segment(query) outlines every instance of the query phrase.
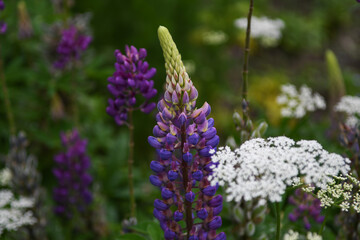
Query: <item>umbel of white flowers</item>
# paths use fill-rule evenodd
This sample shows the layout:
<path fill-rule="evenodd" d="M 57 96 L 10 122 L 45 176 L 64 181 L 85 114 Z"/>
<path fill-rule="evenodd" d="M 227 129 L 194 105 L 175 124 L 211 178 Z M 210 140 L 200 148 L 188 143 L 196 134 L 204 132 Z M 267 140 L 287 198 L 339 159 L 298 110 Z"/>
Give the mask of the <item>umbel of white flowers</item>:
<path fill-rule="evenodd" d="M 228 147 L 221 147 L 212 158 L 213 164 L 213 174 L 210 179 L 213 186 L 217 184 L 225 187 L 227 197 L 227 201 L 233 201 L 238 202 L 243 199 L 246 201 L 256 198 L 262 199 L 262 203 L 269 199 L 272 202 L 280 202 L 287 187 L 299 181 L 299 176 L 304 183 L 313 185 L 320 188 L 324 188 L 328 182 L 332 180 L 332 176 L 340 174 L 346 175 L 350 168 L 349 164 L 350 160 L 337 154 L 327 152 L 317 141 L 311 141 L 303 140 L 296 142 L 288 137 L 277 137 L 265 139 L 258 138 L 247 141 L 237 149 L 233 151 Z"/>
<path fill-rule="evenodd" d="M 13 193 L 9 190 L 0 190 L 0 237 L 5 230 L 9 231 L 13 231 L 25 225 L 32 225 L 37 221 L 34 217 L 32 212 L 28 209 L 33 207 L 34 203 L 33 199 L 24 197 L 20 197 L 19 199 L 15 199 Z"/>
<path fill-rule="evenodd" d="M 285 26 L 285 24 L 283 20 L 279 19 L 274 19 L 274 20 L 267 17 L 257 17 L 253 16 L 251 22 L 251 36 L 254 38 L 260 39 L 262 44 L 266 47 L 270 47 L 276 45 L 279 40 L 281 39 L 282 35 L 281 31 Z M 245 31 L 247 27 L 247 18 L 238 18 L 240 19 L 236 19 L 234 23 L 235 27 L 236 27 Z"/>
<path fill-rule="evenodd" d="M 326 104 L 323 97 L 317 93 L 312 93 L 311 89 L 305 85 L 302 85 L 299 92 L 297 90 L 295 86 L 291 84 L 286 84 L 281 86 L 281 94 L 277 98 L 277 103 L 282 105 L 281 112 L 282 117 L 296 118 L 300 118 L 304 117 L 307 112 L 312 112 L 318 109 L 326 109 Z"/>
<path fill-rule="evenodd" d="M 339 112 L 343 112 L 347 114 L 346 123 L 348 126 L 353 127 L 360 123 L 360 97 L 354 96 L 343 96 L 340 100 L 335 106 L 335 111 Z"/>
<path fill-rule="evenodd" d="M 301 236 L 301 238 L 299 233 L 292 230 L 289 230 L 284 236 L 283 240 L 298 240 L 302 239 L 311 240 L 322 240 L 322 237 L 319 235 L 315 233 L 309 232 L 307 232 L 306 238 L 303 236 Z"/>

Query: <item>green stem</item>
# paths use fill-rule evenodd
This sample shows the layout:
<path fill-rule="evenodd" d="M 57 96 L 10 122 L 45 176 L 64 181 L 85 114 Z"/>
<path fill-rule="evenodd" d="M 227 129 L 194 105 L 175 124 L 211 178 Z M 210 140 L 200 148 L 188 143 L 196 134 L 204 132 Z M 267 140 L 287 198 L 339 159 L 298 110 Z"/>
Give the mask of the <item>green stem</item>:
<path fill-rule="evenodd" d="M 275 203 L 276 215 L 276 238 L 274 239 L 279 240 L 280 240 L 281 223 L 281 218 L 280 207 L 280 203 L 278 202 Z"/>
<path fill-rule="evenodd" d="M 16 132 L 16 128 L 14 118 L 12 112 L 11 104 L 8 90 L 5 77 L 1 55 L 0 56 L 0 79 L 3 93 L 4 101 L 6 112 L 7 117 L 10 129 L 10 134 L 14 136 L 15 136 Z M 1 53 L 1 47 L 0 49 L 0 55 Z"/>
<path fill-rule="evenodd" d="M 326 211 L 325 214 L 325 216 L 320 229 L 318 234 L 321 236 L 322 236 L 323 231 L 325 227 L 326 220 L 328 211 Z"/>
<path fill-rule="evenodd" d="M 251 26 L 251 22 L 252 14 L 253 10 L 254 0 L 250 0 L 249 13 L 248 11 L 247 23 L 246 38 L 244 54 L 243 76 L 243 80 L 242 97 L 243 99 L 247 100 L 247 96 L 248 80 L 248 65 L 250 49 L 250 42 Z"/>
<path fill-rule="evenodd" d="M 136 217 L 136 205 L 134 193 L 133 171 L 134 157 L 134 134 L 133 115 L 133 109 L 129 109 L 128 115 L 129 119 L 128 125 L 129 129 L 129 149 L 128 168 L 129 188 L 130 201 L 131 217 Z"/>

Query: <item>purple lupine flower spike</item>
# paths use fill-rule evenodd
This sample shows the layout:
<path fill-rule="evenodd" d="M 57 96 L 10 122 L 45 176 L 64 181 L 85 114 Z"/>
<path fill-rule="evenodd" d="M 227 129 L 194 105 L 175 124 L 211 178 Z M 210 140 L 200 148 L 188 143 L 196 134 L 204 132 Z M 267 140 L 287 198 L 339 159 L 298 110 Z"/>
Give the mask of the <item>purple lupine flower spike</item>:
<path fill-rule="evenodd" d="M 0 34 L 5 34 L 5 33 L 7 29 L 7 25 L 4 21 L 0 21 Z M 4 10 L 5 8 L 5 4 L 3 0 L 0 0 L 0 12 Z"/>
<path fill-rule="evenodd" d="M 92 39 L 92 36 L 85 35 L 79 32 L 78 28 L 72 25 L 68 28 L 62 30 L 62 35 L 56 50 L 57 54 L 57 60 L 53 64 L 55 68 L 59 69 L 63 69 L 72 61 L 80 58 L 81 54 L 86 50 Z"/>
<path fill-rule="evenodd" d="M 56 203 L 55 212 L 57 214 L 68 218 L 75 214 L 72 210 L 76 209 L 81 212 L 85 212 L 87 207 L 92 201 L 92 195 L 89 188 L 93 178 L 89 175 L 88 170 L 90 166 L 90 159 L 86 153 L 87 140 L 81 139 L 77 130 L 74 130 L 67 134 L 61 133 L 61 141 L 66 150 L 56 155 L 54 159 L 57 166 L 52 170 L 58 182 L 58 186 L 54 190 L 54 199 Z"/>
<path fill-rule="evenodd" d="M 200 108 L 195 108 L 198 92 L 187 74 L 179 53 L 168 30 L 164 27 L 159 27 L 158 32 L 161 46 L 164 53 L 166 71 L 167 75 L 166 82 L 166 91 L 163 98 L 157 104 L 158 113 L 156 117 L 157 123 L 153 130 L 153 135 L 148 138 L 149 144 L 157 150 L 159 160 L 151 162 L 150 166 L 154 173 L 150 178 L 150 182 L 161 190 L 162 200 L 156 199 L 154 203 L 154 216 L 160 221 L 160 225 L 164 231 L 164 239 L 219 240 L 226 239 L 226 235 L 222 233 L 217 234 L 216 230 L 223 224 L 219 214 L 222 209 L 222 195 L 216 195 L 216 187 L 212 187 L 208 179 L 212 171 L 211 167 L 212 163 L 211 157 L 214 153 L 219 142 L 219 138 L 214 127 L 214 120 L 208 117 L 211 111 L 210 105 L 206 103 Z"/>
<path fill-rule="evenodd" d="M 296 191 L 295 189 L 295 194 L 289 198 L 289 203 L 296 206 L 296 207 L 288 216 L 289 220 L 293 222 L 297 221 L 298 219 L 302 219 L 306 230 L 310 230 L 311 226 L 310 221 L 309 223 L 309 218 L 313 218 L 315 222 L 320 223 L 324 222 L 324 216 L 320 215 L 321 211 L 320 200 L 315 198 L 311 195 L 307 193 L 302 191 L 301 189 L 297 189 Z"/>
<path fill-rule="evenodd" d="M 108 78 L 108 90 L 114 96 L 108 100 L 108 106 L 105 111 L 116 120 L 114 121 L 119 125 L 124 125 L 127 121 L 129 109 L 134 109 L 139 108 L 143 112 L 147 114 L 151 112 L 156 106 L 155 102 L 150 102 L 150 99 L 154 97 L 157 93 L 157 91 L 154 87 L 154 81 L 149 79 L 153 78 L 156 73 L 156 68 L 149 68 L 149 64 L 145 60 L 147 53 L 145 49 L 141 47 L 138 51 L 134 46 L 128 47 L 127 45 L 125 49 L 125 54 L 123 54 L 118 50 L 115 51 L 116 62 L 115 65 L 115 70 L 114 75 Z M 138 102 L 137 97 L 138 94 L 142 95 L 146 100 L 141 104 L 136 104 Z M 138 105 L 138 107 L 134 106 Z"/>

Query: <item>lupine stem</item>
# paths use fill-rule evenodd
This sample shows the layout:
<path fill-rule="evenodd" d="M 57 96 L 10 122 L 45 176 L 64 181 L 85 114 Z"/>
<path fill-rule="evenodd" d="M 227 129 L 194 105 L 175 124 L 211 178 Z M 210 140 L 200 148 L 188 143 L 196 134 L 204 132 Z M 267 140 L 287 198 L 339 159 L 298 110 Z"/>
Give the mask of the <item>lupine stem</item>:
<path fill-rule="evenodd" d="M 131 217 L 136 217 L 136 204 L 134 194 L 133 172 L 134 156 L 134 134 L 133 115 L 133 109 L 130 108 L 128 112 L 128 116 L 129 122 L 128 121 L 129 133 L 129 148 L 128 167 L 129 189 L 131 213 Z"/>
<path fill-rule="evenodd" d="M 247 100 L 247 96 L 248 78 L 248 65 L 250 49 L 250 43 L 251 25 L 251 21 L 253 9 L 253 1 L 255 0 L 250 0 L 249 13 L 248 11 L 247 23 L 246 38 L 244 54 L 243 76 L 243 80 L 242 97 L 243 99 Z"/>
<path fill-rule="evenodd" d="M 276 238 L 274 239 L 279 240 L 280 240 L 280 236 L 281 224 L 281 220 L 280 207 L 280 203 L 278 202 L 275 203 L 276 217 Z"/>
<path fill-rule="evenodd" d="M 186 239 L 189 239 L 191 230 L 193 225 L 192 214 L 192 203 L 185 199 L 185 203 L 186 221 L 187 235 Z M 188 186 L 189 182 L 188 177 L 188 169 L 186 161 L 185 162 L 182 158 L 182 167 L 181 165 L 182 170 L 183 182 L 183 186 L 186 193 Z M 181 153 L 183 156 L 183 152 L 184 144 L 186 141 L 186 129 L 185 122 L 184 124 L 181 128 Z"/>
<path fill-rule="evenodd" d="M 10 129 L 10 134 L 14 136 L 15 136 L 16 132 L 16 128 L 13 115 L 12 112 L 11 104 L 10 100 L 7 86 L 4 72 L 2 59 L 0 55 L 0 75 L 0 76 L 3 94 L 4 101 L 5 105 L 6 113 Z M 1 47 L 0 49 L 0 53 L 1 55 Z"/>

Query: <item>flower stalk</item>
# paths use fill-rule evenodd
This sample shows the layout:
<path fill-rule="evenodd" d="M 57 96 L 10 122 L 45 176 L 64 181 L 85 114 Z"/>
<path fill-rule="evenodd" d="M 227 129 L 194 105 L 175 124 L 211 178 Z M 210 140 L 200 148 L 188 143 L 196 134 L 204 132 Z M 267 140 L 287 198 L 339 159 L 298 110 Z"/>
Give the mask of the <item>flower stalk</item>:
<path fill-rule="evenodd" d="M 276 238 L 274 239 L 279 240 L 280 240 L 281 224 L 281 215 L 280 206 L 280 202 L 276 202 L 275 204 L 276 218 Z"/>
<path fill-rule="evenodd" d="M 11 103 L 7 86 L 4 72 L 3 63 L 1 56 L 0 57 L 0 78 L 3 95 L 6 113 L 10 129 L 10 134 L 11 136 L 15 136 L 16 132 L 16 127 L 12 111 Z M 1 45 L 0 47 L 0 55 L 1 53 Z"/>
<path fill-rule="evenodd" d="M 248 66 L 250 50 L 250 44 L 251 26 L 251 22 L 252 14 L 253 10 L 254 0 L 250 0 L 249 13 L 248 11 L 246 37 L 246 38 L 244 54 L 243 74 L 243 81 L 242 96 L 243 100 L 247 101 L 247 97 L 248 79 Z"/>
<path fill-rule="evenodd" d="M 128 171 L 129 185 L 130 205 L 131 213 L 131 217 L 136 217 L 136 203 L 134 193 L 133 169 L 134 161 L 134 133 L 133 114 L 133 110 L 131 107 L 128 112 L 128 116 L 129 140 L 129 147 L 128 166 Z"/>

